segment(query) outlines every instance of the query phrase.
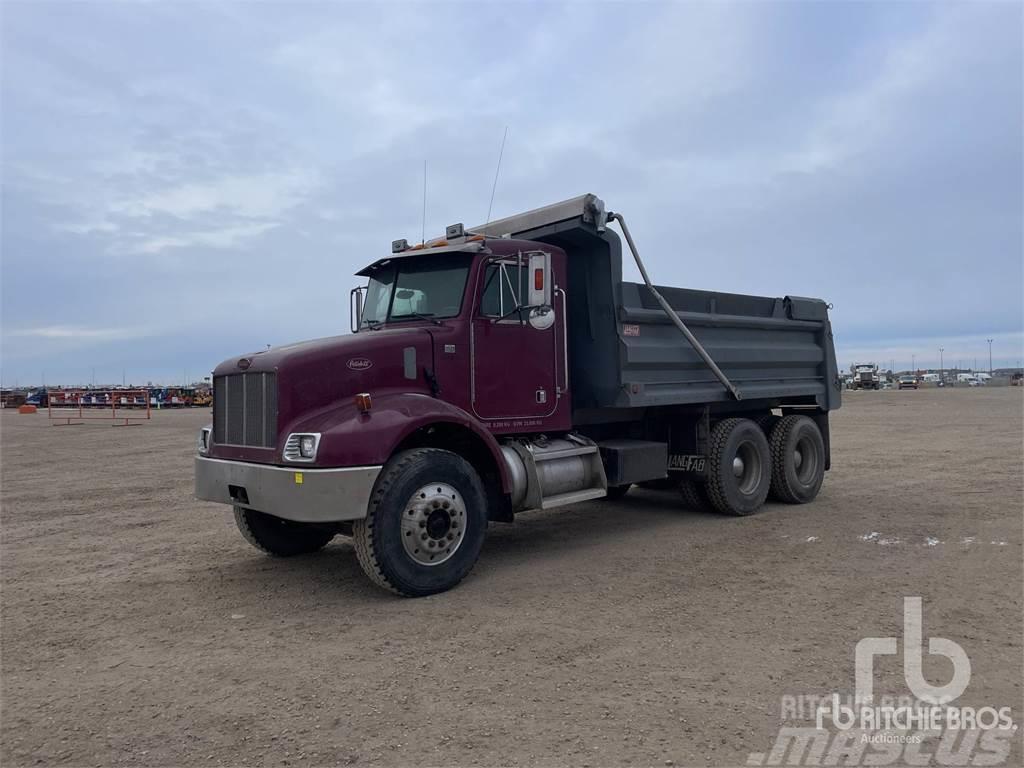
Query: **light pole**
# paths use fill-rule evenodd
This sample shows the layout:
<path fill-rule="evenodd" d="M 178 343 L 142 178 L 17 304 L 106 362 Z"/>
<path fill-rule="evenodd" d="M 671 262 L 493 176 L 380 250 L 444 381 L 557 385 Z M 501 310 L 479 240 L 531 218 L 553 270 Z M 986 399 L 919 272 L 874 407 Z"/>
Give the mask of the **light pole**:
<path fill-rule="evenodd" d="M 912 370 L 911 372 L 916 375 L 916 355 L 912 353 Z"/>
<path fill-rule="evenodd" d="M 940 382 L 944 382 L 944 369 L 943 356 L 944 348 L 940 347 L 939 349 L 940 355 Z"/>
<path fill-rule="evenodd" d="M 991 378 L 993 372 L 992 355 L 992 347 L 993 339 L 986 339 L 989 346 L 989 375 Z"/>

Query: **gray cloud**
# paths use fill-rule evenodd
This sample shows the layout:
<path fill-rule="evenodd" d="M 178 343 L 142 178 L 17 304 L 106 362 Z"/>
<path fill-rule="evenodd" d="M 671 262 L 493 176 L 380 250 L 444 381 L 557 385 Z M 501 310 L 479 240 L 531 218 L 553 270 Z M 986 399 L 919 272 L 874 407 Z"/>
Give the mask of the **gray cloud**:
<path fill-rule="evenodd" d="M 398 238 L 419 236 L 423 160 L 429 162 L 428 227 L 438 233 L 447 223 L 484 219 L 501 132 L 511 128 L 494 211 L 496 217 L 592 190 L 625 213 L 659 282 L 750 293 L 818 295 L 832 301 L 840 357 L 921 358 L 941 345 L 988 356 L 984 338 L 997 338 L 996 357 L 1010 364 L 1021 358 L 1022 220 L 1022 9 L 1014 4 L 644 4 L 616 5 L 282 4 L 94 4 L 13 4 L 4 9 L 3 46 L 3 378 L 85 381 L 94 366 L 109 379 L 180 379 L 182 368 L 202 372 L 227 355 L 273 343 L 343 331 L 351 274 Z"/>

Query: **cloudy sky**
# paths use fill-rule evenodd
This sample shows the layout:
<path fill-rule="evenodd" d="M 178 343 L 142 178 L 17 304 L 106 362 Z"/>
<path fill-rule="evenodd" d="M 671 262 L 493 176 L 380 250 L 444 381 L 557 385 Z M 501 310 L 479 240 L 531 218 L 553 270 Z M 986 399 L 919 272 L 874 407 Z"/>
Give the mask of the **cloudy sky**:
<path fill-rule="evenodd" d="M 987 366 L 987 338 L 994 338 L 995 363 L 1016 364 L 1022 352 L 1022 6 L 1018 3 L 455 4 L 43 2 L 2 2 L 2 383 L 116 381 L 175 381 L 200 377 L 224 357 L 278 343 L 348 331 L 348 295 L 355 270 L 387 251 L 392 238 L 420 236 L 423 162 L 428 164 L 427 234 L 459 220 L 471 225 L 485 219 L 502 131 L 510 129 L 494 207 L 496 217 L 590 191 L 625 213 L 656 282 L 736 292 L 820 296 L 831 302 L 841 364 L 864 358 L 935 366 L 942 345 L 947 363 Z"/>

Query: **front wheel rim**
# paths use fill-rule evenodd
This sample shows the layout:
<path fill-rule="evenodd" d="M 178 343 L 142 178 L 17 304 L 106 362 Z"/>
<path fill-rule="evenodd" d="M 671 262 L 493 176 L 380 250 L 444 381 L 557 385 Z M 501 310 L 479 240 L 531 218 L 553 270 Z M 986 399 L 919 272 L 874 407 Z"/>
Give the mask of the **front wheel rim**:
<path fill-rule="evenodd" d="M 438 482 L 422 486 L 408 500 L 402 511 L 401 538 L 405 552 L 417 564 L 428 566 L 440 565 L 453 557 L 464 540 L 467 522 L 466 510 L 462 495 L 451 485 Z"/>

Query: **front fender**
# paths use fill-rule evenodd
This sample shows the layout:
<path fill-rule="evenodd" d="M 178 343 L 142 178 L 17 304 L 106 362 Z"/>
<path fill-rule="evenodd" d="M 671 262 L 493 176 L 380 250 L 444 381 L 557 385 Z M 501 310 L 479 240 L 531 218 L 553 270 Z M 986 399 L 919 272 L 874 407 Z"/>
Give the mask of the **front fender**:
<path fill-rule="evenodd" d="M 287 426 L 285 434 L 293 432 L 320 432 L 321 440 L 315 466 L 321 468 L 377 465 L 384 464 L 402 442 L 419 429 L 436 424 L 455 424 L 472 432 L 487 447 L 500 474 L 503 490 L 510 492 L 510 480 L 506 464 L 497 441 L 480 423 L 464 410 L 442 400 L 424 394 L 402 393 L 374 395 L 371 410 L 365 413 L 359 411 L 353 402 L 338 404 L 297 420 Z"/>

